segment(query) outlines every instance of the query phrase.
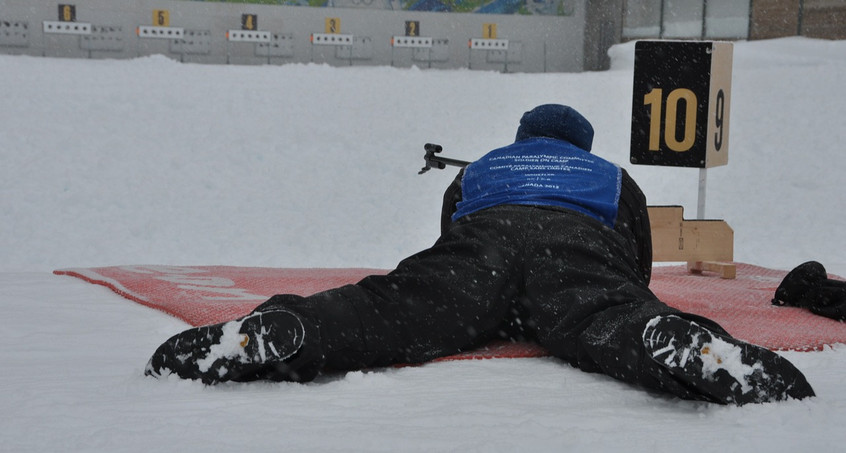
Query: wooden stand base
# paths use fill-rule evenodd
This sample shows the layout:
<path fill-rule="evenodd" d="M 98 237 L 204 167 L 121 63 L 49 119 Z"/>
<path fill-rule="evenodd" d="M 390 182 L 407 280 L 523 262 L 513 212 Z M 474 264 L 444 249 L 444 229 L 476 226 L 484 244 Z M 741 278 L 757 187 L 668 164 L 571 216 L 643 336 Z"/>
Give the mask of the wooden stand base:
<path fill-rule="evenodd" d="M 704 272 L 715 272 L 719 274 L 722 279 L 736 279 L 736 264 L 725 262 L 703 261 L 697 262 L 688 262 L 687 265 L 688 271 L 692 273 L 700 274 Z"/>
<path fill-rule="evenodd" d="M 653 262 L 687 262 L 690 273 L 717 272 L 724 279 L 736 279 L 736 267 L 733 263 L 733 231 L 724 220 L 684 220 L 682 206 L 649 206 L 650 225 L 652 230 Z"/>

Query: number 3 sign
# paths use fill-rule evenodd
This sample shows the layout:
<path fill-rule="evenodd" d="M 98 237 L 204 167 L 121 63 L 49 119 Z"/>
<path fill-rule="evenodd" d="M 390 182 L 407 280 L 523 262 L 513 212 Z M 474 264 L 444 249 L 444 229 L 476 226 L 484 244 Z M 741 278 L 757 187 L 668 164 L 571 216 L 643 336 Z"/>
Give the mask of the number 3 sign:
<path fill-rule="evenodd" d="M 635 48 L 635 53 L 630 162 L 636 164 L 706 168 L 728 164 L 729 111 L 733 45 L 727 42 L 673 41 L 638 41 Z"/>

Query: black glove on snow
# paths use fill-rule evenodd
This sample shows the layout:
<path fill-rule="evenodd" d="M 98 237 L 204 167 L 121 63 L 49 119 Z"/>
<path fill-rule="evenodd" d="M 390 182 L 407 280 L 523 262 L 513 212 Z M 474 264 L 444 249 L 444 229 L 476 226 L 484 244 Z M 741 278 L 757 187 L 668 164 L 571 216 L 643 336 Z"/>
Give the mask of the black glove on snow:
<path fill-rule="evenodd" d="M 809 309 L 813 313 L 846 322 L 846 282 L 838 280 L 829 279 L 824 266 L 817 261 L 809 261 L 798 266 L 787 275 L 777 289 L 772 304 L 782 306 L 786 305 Z"/>

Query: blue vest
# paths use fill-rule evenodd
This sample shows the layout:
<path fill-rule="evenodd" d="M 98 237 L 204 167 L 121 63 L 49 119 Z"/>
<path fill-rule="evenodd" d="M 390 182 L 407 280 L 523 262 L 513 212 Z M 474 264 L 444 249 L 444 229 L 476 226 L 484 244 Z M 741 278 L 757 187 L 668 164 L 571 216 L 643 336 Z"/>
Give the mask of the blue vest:
<path fill-rule="evenodd" d="M 462 199 L 452 217 L 453 221 L 482 209 L 507 204 L 563 207 L 592 216 L 612 228 L 616 219 L 621 188 L 622 172 L 618 166 L 579 148 L 566 141 L 542 137 L 535 137 L 518 141 L 511 145 L 494 150 L 467 166 L 462 181 Z"/>

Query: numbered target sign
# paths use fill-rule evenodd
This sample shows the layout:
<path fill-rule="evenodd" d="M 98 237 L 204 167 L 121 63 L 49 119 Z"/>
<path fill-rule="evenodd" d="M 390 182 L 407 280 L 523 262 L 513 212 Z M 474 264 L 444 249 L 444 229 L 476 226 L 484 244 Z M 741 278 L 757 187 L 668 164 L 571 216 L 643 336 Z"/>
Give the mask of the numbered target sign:
<path fill-rule="evenodd" d="M 485 39 L 497 39 L 497 23 L 484 23 L 483 25 L 482 38 Z"/>
<path fill-rule="evenodd" d="M 170 26 L 169 10 L 153 10 L 153 26 L 168 27 Z"/>
<path fill-rule="evenodd" d="M 334 17 L 330 18 L 326 17 L 325 20 L 325 34 L 336 34 L 341 33 L 341 22 L 340 18 Z"/>
<path fill-rule="evenodd" d="M 414 37 L 420 36 L 420 21 L 405 21 L 405 36 Z"/>
<path fill-rule="evenodd" d="M 76 22 L 76 6 L 72 4 L 58 4 L 58 20 L 61 22 Z"/>
<path fill-rule="evenodd" d="M 242 14 L 241 19 L 242 30 L 248 30 L 253 31 L 257 30 L 257 14 Z"/>
<path fill-rule="evenodd" d="M 638 41 L 635 48 L 635 54 L 630 161 L 635 164 L 705 168 L 726 165 L 728 160 L 729 114 L 733 45 L 728 42 L 676 41 Z"/>

